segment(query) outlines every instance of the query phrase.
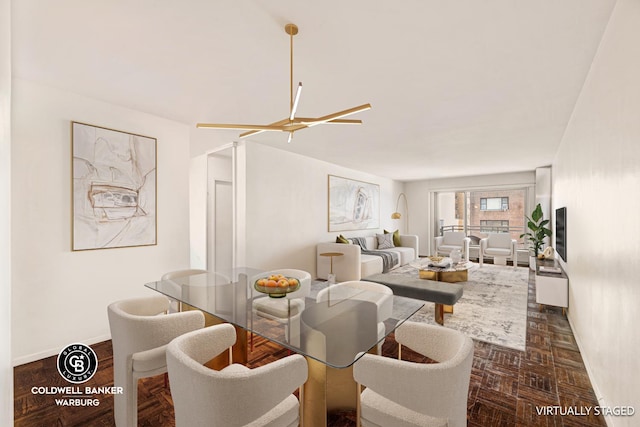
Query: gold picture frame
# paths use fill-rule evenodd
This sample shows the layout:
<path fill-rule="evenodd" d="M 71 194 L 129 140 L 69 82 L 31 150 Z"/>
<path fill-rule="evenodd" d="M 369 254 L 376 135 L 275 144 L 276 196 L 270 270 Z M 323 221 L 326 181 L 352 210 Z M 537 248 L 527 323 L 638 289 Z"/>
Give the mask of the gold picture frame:
<path fill-rule="evenodd" d="M 155 138 L 88 124 L 71 121 L 72 203 L 72 250 L 77 251 L 157 245 L 157 142 Z"/>

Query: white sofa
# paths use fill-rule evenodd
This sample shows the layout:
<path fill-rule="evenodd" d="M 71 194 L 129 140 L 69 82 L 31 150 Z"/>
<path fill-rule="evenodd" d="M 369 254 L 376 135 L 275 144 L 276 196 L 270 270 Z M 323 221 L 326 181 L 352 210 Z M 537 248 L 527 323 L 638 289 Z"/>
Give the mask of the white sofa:
<path fill-rule="evenodd" d="M 338 282 L 357 280 L 375 274 L 383 272 L 383 262 L 381 256 L 362 254 L 359 245 L 354 244 L 328 243 L 319 243 L 317 246 L 317 277 L 321 279 L 327 279 L 331 266 L 331 262 L 330 257 L 322 256 L 319 254 L 333 252 L 342 253 L 342 256 L 333 257 L 333 272 L 336 276 Z M 383 249 L 383 251 L 392 251 L 398 254 L 398 266 L 407 264 L 418 257 L 418 236 L 414 235 L 399 235 L 401 246 L 397 246 L 393 248 Z M 377 250 L 377 237 L 375 235 L 365 237 L 367 250 Z"/>

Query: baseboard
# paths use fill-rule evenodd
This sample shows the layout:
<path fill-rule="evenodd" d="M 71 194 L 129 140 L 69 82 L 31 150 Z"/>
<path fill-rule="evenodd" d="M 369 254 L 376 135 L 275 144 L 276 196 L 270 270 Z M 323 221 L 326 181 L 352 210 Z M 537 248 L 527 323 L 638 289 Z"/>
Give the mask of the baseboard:
<path fill-rule="evenodd" d="M 57 356 L 61 349 L 62 348 L 55 348 L 53 349 L 49 349 L 39 352 L 17 358 L 12 360 L 12 365 L 14 368 L 21 365 L 33 362 L 53 356 Z M 100 336 L 89 339 L 82 340 L 76 341 L 90 346 L 90 345 L 112 339 L 111 338 L 110 334 Z"/>
<path fill-rule="evenodd" d="M 567 318 L 577 345 L 580 351 L 581 356 L 586 369 L 586 371 L 597 399 L 599 405 L 604 407 L 608 406 L 605 399 L 603 395 L 598 388 L 597 384 L 594 380 L 594 376 L 588 360 L 586 359 L 580 337 L 576 334 L 576 330 L 571 319 L 570 312 L 567 308 Z M 608 427 L 615 427 L 614 421 L 614 417 L 610 415 L 609 416 L 603 415 L 605 421 Z"/>

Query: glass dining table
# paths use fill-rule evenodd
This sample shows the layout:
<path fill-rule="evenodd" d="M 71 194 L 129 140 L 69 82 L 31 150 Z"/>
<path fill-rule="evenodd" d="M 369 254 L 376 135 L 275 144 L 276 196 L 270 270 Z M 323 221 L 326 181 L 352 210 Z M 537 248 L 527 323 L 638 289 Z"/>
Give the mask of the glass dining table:
<path fill-rule="evenodd" d="M 309 368 L 309 376 L 302 393 L 304 426 L 326 426 L 327 411 L 356 409 L 357 388 L 352 375 L 352 365 L 366 352 L 376 352 L 377 344 L 424 305 L 424 301 L 403 297 L 383 294 L 371 290 L 338 284 L 330 285 L 323 281 L 312 281 L 308 295 L 298 304 L 280 294 L 268 295 L 262 286 L 257 286 L 256 282 L 270 273 L 259 269 L 243 267 L 227 271 L 210 272 L 148 283 L 144 286 L 179 302 L 183 310 L 198 309 L 204 312 L 209 324 L 227 322 L 235 325 L 238 337 L 233 350 L 234 362 L 247 363 L 251 349 L 250 341 L 255 334 L 306 357 Z M 255 308 L 266 297 L 278 316 L 262 314 Z"/>

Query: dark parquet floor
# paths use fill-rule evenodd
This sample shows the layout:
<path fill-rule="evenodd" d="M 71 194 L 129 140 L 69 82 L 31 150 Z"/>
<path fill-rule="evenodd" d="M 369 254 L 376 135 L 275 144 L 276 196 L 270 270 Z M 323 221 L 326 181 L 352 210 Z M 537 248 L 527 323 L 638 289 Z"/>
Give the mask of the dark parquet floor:
<path fill-rule="evenodd" d="M 538 415 L 536 409 L 544 406 L 571 407 L 577 408 L 597 405 L 597 401 L 568 321 L 558 308 L 546 307 L 540 312 L 535 301 L 535 283 L 530 275 L 526 347 L 525 352 L 476 341 L 468 402 L 468 427 L 507 426 L 555 426 L 560 427 L 587 426 L 606 426 L 603 417 L 585 416 Z M 57 406 L 52 395 L 32 394 L 32 387 L 69 386 L 57 373 L 55 357 L 51 357 L 14 368 L 14 407 L 15 427 L 113 426 L 113 398 L 109 395 L 96 395 L 100 405 L 80 408 Z M 170 388 L 165 387 L 163 376 L 140 380 L 139 385 L 138 414 L 140 427 L 175 426 Z M 112 350 L 110 340 L 92 346 L 99 359 L 99 369 L 95 376 L 81 387 L 112 386 Z M 250 365 L 254 367 L 287 356 L 287 350 L 263 339 L 256 339 L 254 350 L 250 355 Z M 355 425 L 355 412 L 329 414 L 329 426 L 350 427 Z M 383 355 L 397 358 L 397 345 L 391 335 L 383 345 Z M 403 348 L 403 359 L 421 361 L 421 356 Z"/>

